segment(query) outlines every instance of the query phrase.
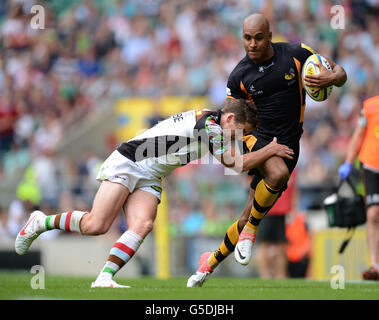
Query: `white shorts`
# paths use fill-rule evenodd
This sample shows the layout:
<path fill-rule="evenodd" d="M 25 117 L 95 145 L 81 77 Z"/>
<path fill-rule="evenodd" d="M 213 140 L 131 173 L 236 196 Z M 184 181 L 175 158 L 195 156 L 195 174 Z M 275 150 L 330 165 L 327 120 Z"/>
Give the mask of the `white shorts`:
<path fill-rule="evenodd" d="M 124 185 L 132 193 L 135 189 L 140 189 L 151 193 L 158 198 L 159 202 L 161 201 L 161 194 L 162 190 L 160 178 L 153 177 L 149 175 L 136 163 L 127 158 L 115 150 L 104 162 L 100 168 L 96 178 L 98 181 L 102 181 L 106 180 Z"/>

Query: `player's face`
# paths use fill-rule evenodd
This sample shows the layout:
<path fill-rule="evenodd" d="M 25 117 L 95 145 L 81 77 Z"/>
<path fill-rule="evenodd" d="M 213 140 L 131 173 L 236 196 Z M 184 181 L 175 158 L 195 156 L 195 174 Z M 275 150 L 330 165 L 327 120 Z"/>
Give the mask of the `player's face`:
<path fill-rule="evenodd" d="M 270 45 L 272 37 L 272 33 L 267 31 L 263 25 L 254 26 L 244 25 L 243 28 L 243 44 L 246 52 L 250 59 L 255 63 L 260 63 L 270 58 Z"/>
<path fill-rule="evenodd" d="M 244 135 L 245 135 L 254 129 L 252 125 L 248 123 L 239 123 L 235 121 L 235 119 L 234 114 L 231 113 L 226 115 L 221 119 L 220 124 L 224 132 L 224 136 L 229 136 L 232 140 L 235 139 L 238 132 L 243 134 Z"/>

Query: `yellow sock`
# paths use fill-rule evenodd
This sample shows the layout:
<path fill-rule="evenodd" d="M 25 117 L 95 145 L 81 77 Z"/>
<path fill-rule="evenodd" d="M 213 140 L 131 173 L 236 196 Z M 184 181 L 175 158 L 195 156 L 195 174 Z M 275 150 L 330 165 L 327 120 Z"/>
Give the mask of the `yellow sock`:
<path fill-rule="evenodd" d="M 208 264 L 211 269 L 214 270 L 219 264 L 221 262 L 234 251 L 235 245 L 237 244 L 239 237 L 240 231 L 239 233 L 238 226 L 238 220 L 232 224 L 227 231 L 224 239 L 219 248 L 215 251 L 212 254 L 208 260 Z"/>
<path fill-rule="evenodd" d="M 254 225 L 252 224 L 248 221 L 245 226 L 243 230 L 245 231 L 243 232 L 246 232 L 250 234 L 257 235 L 259 227 L 258 225 Z"/>
<path fill-rule="evenodd" d="M 274 204 L 281 194 L 280 190 L 276 190 L 272 188 L 265 183 L 263 178 L 257 185 L 255 192 L 253 204 L 249 218 L 244 230 L 245 231 L 256 235 L 258 230 L 258 226 L 260 222 Z"/>

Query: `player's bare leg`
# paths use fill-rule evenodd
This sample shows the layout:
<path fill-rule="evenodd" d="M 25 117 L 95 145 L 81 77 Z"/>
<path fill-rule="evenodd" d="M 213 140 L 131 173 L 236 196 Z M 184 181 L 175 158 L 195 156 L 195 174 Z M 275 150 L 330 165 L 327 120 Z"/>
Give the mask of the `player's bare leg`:
<path fill-rule="evenodd" d="M 143 238 L 144 238 L 152 231 L 154 222 L 157 214 L 157 208 L 159 203 L 157 197 L 151 193 L 138 189 L 133 192 L 124 206 L 124 210 L 129 228 L 129 229 L 136 233 Z"/>
<path fill-rule="evenodd" d="M 260 278 L 264 279 L 268 279 L 271 278 L 271 265 L 269 259 L 269 254 L 268 252 L 269 244 L 266 240 L 259 245 L 257 249 L 258 259 L 258 269 Z"/>
<path fill-rule="evenodd" d="M 42 211 L 34 211 L 27 222 L 18 235 L 15 242 L 15 249 L 18 254 L 22 255 L 26 253 L 32 243 L 41 233 L 54 229 L 59 229 L 68 232 L 77 232 L 86 235 L 98 235 L 106 233 L 124 204 L 129 192 L 127 188 L 120 184 L 107 181 L 103 181 L 101 184 L 93 202 L 93 206 L 90 212 L 86 212 L 74 210 L 54 215 L 46 216 Z"/>
<path fill-rule="evenodd" d="M 86 215 L 84 215 L 81 221 L 80 226 L 81 233 L 85 235 L 100 235 L 106 233 L 121 210 L 129 195 L 129 190 L 121 184 L 108 181 L 103 181 L 100 186 L 93 203 L 93 206 L 90 213 Z"/>
<path fill-rule="evenodd" d="M 113 276 L 132 258 L 147 235 L 152 231 L 154 222 L 156 217 L 158 203 L 158 199 L 152 194 L 143 190 L 137 189 L 131 194 L 129 196 L 124 206 L 124 210 L 126 217 L 126 221 L 129 229 L 119 238 L 111 249 L 109 256 L 105 264 L 97 278 L 92 284 L 91 288 L 102 287 L 114 288 L 127 287 L 119 285 L 113 280 Z"/>
<path fill-rule="evenodd" d="M 287 266 L 286 247 L 284 243 L 279 243 L 268 241 L 263 241 L 258 247 L 257 254 L 258 252 L 258 264 L 259 274 L 261 278 L 265 279 L 272 278 L 281 279 L 286 278 L 287 274 Z"/>
<path fill-rule="evenodd" d="M 240 234 L 236 247 L 235 254 L 235 258 L 241 265 L 247 265 L 251 259 L 252 251 L 259 227 L 260 222 L 274 204 L 281 194 L 281 191 L 283 187 L 288 180 L 289 176 L 288 168 L 282 158 L 278 157 L 271 157 L 263 164 L 264 178 L 257 185 L 255 191 L 253 203 L 249 217 L 247 222 Z"/>
<path fill-rule="evenodd" d="M 284 243 L 273 244 L 274 248 L 274 250 L 273 254 L 274 262 L 273 264 L 274 268 L 274 277 L 277 279 L 282 279 L 287 278 L 287 267 L 288 262 L 286 252 L 286 244 Z"/>

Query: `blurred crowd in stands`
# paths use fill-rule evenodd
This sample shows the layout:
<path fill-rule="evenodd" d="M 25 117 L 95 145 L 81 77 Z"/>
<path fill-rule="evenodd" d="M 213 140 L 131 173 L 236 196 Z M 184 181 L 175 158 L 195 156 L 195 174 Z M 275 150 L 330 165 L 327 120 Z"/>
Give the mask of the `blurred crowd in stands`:
<path fill-rule="evenodd" d="M 0 204 L 0 235 L 15 236 L 33 205 L 39 205 L 48 212 L 89 208 L 96 188 L 95 173 L 102 158 L 90 152 L 83 154 L 83 160 L 79 162 L 57 155 L 57 148 L 67 132 L 78 127 L 100 99 L 139 96 L 155 98 L 167 95 L 205 95 L 209 97 L 209 108 L 220 106 L 225 98 L 226 80 L 232 69 L 244 55 L 241 39 L 241 21 L 251 12 L 263 12 L 270 21 L 274 41 L 303 42 L 344 67 L 348 75 L 348 81 L 343 88 L 335 88 L 331 97 L 326 102 L 318 103 L 308 99 L 306 110 L 297 185 L 300 191 L 299 210 L 307 210 L 320 205 L 319 190 L 336 182 L 336 169 L 344 157 L 346 147 L 359 113 L 362 100 L 379 93 L 379 0 L 349 0 L 339 1 L 323 0 L 182 0 L 96 0 L 92 1 L 56 0 L 45 1 L 29 0 L 7 0 L 0 3 L 0 187 L 6 191 L 5 182 L 22 174 L 22 182 L 18 185 L 13 202 Z M 248 180 L 246 176 L 225 176 L 219 165 L 201 167 L 193 165 L 179 169 L 168 178 L 167 189 L 169 193 L 173 233 L 223 235 L 231 220 L 238 216 L 246 199 Z M 45 29 L 32 29 L 30 23 L 32 16 L 30 7 L 39 3 L 45 10 Z M 343 29 L 333 29 L 330 24 L 333 4 L 343 6 L 345 22 Z"/>

